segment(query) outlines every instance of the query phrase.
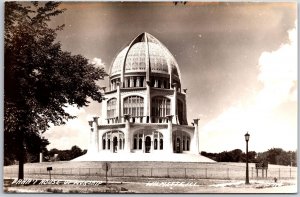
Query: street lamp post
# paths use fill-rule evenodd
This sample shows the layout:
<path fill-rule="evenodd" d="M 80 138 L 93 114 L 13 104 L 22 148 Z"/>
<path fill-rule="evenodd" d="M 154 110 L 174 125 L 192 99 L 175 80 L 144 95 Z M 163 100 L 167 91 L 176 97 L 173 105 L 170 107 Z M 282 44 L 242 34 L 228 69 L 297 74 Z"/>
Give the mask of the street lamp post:
<path fill-rule="evenodd" d="M 245 134 L 246 148 L 246 179 L 245 184 L 250 184 L 249 181 L 249 174 L 248 159 L 248 142 L 250 137 L 250 133 L 249 135 L 248 132 Z"/>

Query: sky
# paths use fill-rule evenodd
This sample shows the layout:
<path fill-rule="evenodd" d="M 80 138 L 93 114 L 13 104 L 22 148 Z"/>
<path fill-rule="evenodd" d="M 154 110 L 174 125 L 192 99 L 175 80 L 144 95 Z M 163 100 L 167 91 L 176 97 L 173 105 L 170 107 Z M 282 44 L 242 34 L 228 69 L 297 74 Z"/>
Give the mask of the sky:
<path fill-rule="evenodd" d="M 292 3 L 191 3 L 174 5 L 170 2 L 164 3 L 78 3 L 65 2 L 60 6 L 67 9 L 63 14 L 54 18 L 50 25 L 55 26 L 65 24 L 64 31 L 58 32 L 57 41 L 61 42 L 63 50 L 69 51 L 73 54 L 81 54 L 97 65 L 104 68 L 108 72 L 114 57 L 133 39 L 142 32 L 148 32 L 162 42 L 174 56 L 178 63 L 182 78 L 182 88 L 187 88 L 187 116 L 189 124 L 196 118 L 200 118 L 199 127 L 200 145 L 200 151 L 213 152 L 229 151 L 235 149 L 245 150 L 244 133 L 250 132 L 249 150 L 259 152 L 266 151 L 271 148 L 281 148 L 295 151 L 297 147 L 297 17 L 297 5 Z M 89 131 L 88 121 L 94 116 L 101 116 L 101 104 L 91 101 L 90 106 L 79 109 L 70 105 L 66 110 L 79 118 L 68 121 L 67 125 L 52 127 L 43 134 L 51 143 L 48 148 L 68 149 L 77 144 L 82 149 L 88 148 L 89 136 Z M 108 86 L 108 79 L 96 83 L 102 86 Z"/>

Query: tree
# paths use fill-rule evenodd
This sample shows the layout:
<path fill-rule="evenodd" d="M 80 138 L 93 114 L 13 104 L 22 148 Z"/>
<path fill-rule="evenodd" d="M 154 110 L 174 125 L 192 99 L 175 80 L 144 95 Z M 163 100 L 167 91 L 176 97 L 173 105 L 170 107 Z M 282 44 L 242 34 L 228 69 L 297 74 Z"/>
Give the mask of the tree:
<path fill-rule="evenodd" d="M 87 59 L 80 55 L 75 55 L 61 50 L 61 44 L 56 41 L 57 31 L 63 30 L 63 25 L 52 28 L 47 23 L 54 17 L 64 12 L 64 10 L 59 8 L 60 2 L 35 2 L 29 3 L 5 2 L 4 66 L 4 132 L 14 132 L 16 137 L 19 166 L 19 179 L 23 179 L 24 175 L 23 169 L 25 149 L 28 144 L 25 138 L 30 133 L 44 132 L 49 128 L 49 124 L 60 125 L 65 123 L 68 119 L 75 118 L 69 114 L 64 110 L 67 105 L 74 105 L 78 107 L 88 106 L 88 98 L 101 102 L 101 87 L 96 85 L 96 81 L 105 78 L 106 74 L 103 69 L 97 68 L 90 64 Z"/>

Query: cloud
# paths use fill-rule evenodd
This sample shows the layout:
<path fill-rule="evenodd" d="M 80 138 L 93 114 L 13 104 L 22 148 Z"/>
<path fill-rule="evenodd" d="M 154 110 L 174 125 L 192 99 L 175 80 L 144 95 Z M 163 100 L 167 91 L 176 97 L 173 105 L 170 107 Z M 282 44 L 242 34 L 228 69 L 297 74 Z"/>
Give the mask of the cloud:
<path fill-rule="evenodd" d="M 105 68 L 105 63 L 101 60 L 103 59 L 99 58 L 96 57 L 94 58 L 91 60 L 90 59 L 90 63 L 95 65 L 97 67 L 106 69 Z"/>
<path fill-rule="evenodd" d="M 289 43 L 282 44 L 276 51 L 262 53 L 259 59 L 259 74 L 257 80 L 262 83 L 263 87 L 258 91 L 254 97 L 250 98 L 247 105 L 240 104 L 231 106 L 216 118 L 204 125 L 200 132 L 200 143 L 201 149 L 208 149 L 212 152 L 216 152 L 238 148 L 244 150 L 245 144 L 244 135 L 248 130 L 250 134 L 250 145 L 252 150 L 261 151 L 265 151 L 270 148 L 275 147 L 279 147 L 288 150 L 295 150 L 297 147 L 297 60 L 297 27 L 295 23 L 295 28 L 288 31 L 289 37 Z"/>

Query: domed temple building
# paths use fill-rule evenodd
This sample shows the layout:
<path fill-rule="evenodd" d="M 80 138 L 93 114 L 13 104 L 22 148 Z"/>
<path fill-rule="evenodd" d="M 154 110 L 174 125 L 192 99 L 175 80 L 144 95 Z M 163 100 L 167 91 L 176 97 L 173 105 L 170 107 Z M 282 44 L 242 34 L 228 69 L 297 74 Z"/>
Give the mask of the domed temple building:
<path fill-rule="evenodd" d="M 115 58 L 111 66 L 109 73 L 109 78 L 110 86 L 106 90 L 102 104 L 102 114 L 101 118 L 95 117 L 93 121 L 89 121 L 90 128 L 90 142 L 87 154 L 77 158 L 74 160 L 103 161 L 166 161 L 209 162 L 213 161 L 199 154 L 198 119 L 194 119 L 193 126 L 189 126 L 187 122 L 186 95 L 186 90 L 181 88 L 181 76 L 178 64 L 173 56 L 167 48 L 157 39 L 148 33 L 142 33 L 132 40 L 130 44 L 123 49 Z"/>

